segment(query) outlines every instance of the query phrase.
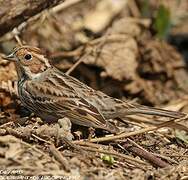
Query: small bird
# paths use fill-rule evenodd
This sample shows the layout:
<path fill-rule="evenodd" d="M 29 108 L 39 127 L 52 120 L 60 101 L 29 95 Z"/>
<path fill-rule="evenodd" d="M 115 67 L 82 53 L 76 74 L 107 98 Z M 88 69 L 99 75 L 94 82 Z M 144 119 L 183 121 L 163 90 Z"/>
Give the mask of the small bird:
<path fill-rule="evenodd" d="M 180 112 L 170 111 L 157 108 L 149 107 L 130 102 L 131 101 L 124 101 L 110 97 L 102 92 L 93 89 L 73 77 L 67 75 L 51 65 L 41 50 L 35 47 L 25 46 L 20 46 L 22 47 L 15 48 L 12 53 L 4 59 L 14 61 L 16 66 L 18 77 L 18 92 L 20 99 L 24 106 L 47 122 L 56 122 L 60 119 L 67 117 L 69 118 L 71 122 L 79 125 L 104 129 L 112 133 L 118 133 L 118 128 L 107 120 L 109 119 L 120 118 L 124 118 L 128 115 L 140 114 L 153 115 L 175 118 L 181 118 L 186 115 Z"/>

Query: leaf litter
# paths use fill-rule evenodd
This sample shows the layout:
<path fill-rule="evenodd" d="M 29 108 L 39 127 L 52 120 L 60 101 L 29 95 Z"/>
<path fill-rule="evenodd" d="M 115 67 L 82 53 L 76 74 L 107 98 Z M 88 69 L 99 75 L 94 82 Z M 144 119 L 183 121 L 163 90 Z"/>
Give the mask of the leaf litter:
<path fill-rule="evenodd" d="M 188 78 L 186 63 L 178 51 L 167 42 L 157 40 L 151 30 L 152 18 L 140 18 L 139 7 L 140 2 L 135 4 L 128 1 L 95 0 L 95 1 L 77 1 L 64 8 L 61 3 L 59 8 L 45 12 L 37 18 L 30 19 L 20 30 L 19 38 L 26 44 L 37 46 L 45 50 L 54 65 L 65 72 L 81 58 L 82 60 L 73 68 L 72 75 L 96 89 L 101 90 L 112 96 L 124 99 L 125 97 L 146 105 L 166 107 L 168 109 L 188 112 L 187 94 Z M 65 140 L 71 134 L 64 131 L 57 124 L 46 124 L 25 109 L 19 102 L 15 80 L 17 79 L 14 65 L 0 59 L 0 164 L 0 168 L 8 170 L 15 176 L 14 170 L 19 170 L 16 175 L 44 175 L 52 178 L 59 177 L 77 179 L 139 179 L 148 179 L 152 178 L 159 179 L 185 179 L 188 175 L 187 131 L 188 125 L 186 119 L 178 122 L 171 121 L 165 122 L 169 119 L 163 118 L 140 116 L 133 116 L 126 120 L 127 125 L 121 123 L 117 124 L 124 132 L 125 136 L 121 138 L 116 138 L 104 131 L 90 129 L 73 125 L 72 132 L 74 139 L 71 143 Z M 9 33 L 1 38 L 1 55 L 11 51 L 12 45 L 17 45 L 13 35 Z M 158 6 L 158 2 L 149 4 L 155 11 Z M 134 6 L 138 4 L 137 11 Z M 87 142 L 82 140 L 90 138 Z M 99 21 L 95 20 L 98 16 Z M 159 163 L 163 164 L 162 168 Z"/>

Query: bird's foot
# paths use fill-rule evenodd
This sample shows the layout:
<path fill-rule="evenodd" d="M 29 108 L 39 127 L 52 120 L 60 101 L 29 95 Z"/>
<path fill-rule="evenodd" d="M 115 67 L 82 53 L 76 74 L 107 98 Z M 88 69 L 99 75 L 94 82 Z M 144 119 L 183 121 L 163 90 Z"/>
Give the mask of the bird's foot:
<path fill-rule="evenodd" d="M 92 139 L 95 135 L 95 128 L 91 127 L 89 127 L 88 131 L 89 129 L 89 133 L 88 140 Z"/>

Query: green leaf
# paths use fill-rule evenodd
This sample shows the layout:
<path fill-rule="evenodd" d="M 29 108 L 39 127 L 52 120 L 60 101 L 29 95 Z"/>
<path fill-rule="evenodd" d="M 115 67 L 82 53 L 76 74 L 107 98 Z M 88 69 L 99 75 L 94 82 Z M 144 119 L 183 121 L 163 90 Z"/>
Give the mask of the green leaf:
<path fill-rule="evenodd" d="M 113 165 L 115 161 L 113 156 L 109 155 L 101 155 L 101 159 L 106 163 L 110 165 Z"/>
<path fill-rule="evenodd" d="M 156 17 L 154 23 L 154 28 L 157 33 L 157 37 L 161 39 L 165 39 L 167 36 L 169 32 L 171 25 L 170 13 L 169 9 L 165 7 L 162 5 L 160 5 L 158 10 L 157 11 Z"/>
<path fill-rule="evenodd" d="M 185 131 L 181 130 L 180 132 L 180 130 L 176 130 L 175 133 L 176 138 L 180 139 L 182 141 L 187 144 L 188 144 L 188 135 Z"/>

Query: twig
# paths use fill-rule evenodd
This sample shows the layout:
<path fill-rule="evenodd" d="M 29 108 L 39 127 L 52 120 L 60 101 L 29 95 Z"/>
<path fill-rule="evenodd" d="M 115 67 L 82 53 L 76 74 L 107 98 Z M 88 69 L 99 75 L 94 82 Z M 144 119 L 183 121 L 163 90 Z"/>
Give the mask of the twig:
<path fill-rule="evenodd" d="M 73 71 L 83 60 L 83 58 L 81 58 L 66 72 L 66 75 L 70 75 Z M 84 57 L 85 57 L 85 56 L 84 55 Z"/>
<path fill-rule="evenodd" d="M 51 144 L 51 142 L 44 139 L 40 137 L 35 134 L 32 133 L 31 136 L 39 140 L 40 141 L 44 142 L 48 144 Z"/>
<path fill-rule="evenodd" d="M 109 150 L 104 150 L 100 148 L 105 148 L 105 146 L 103 145 L 96 144 L 89 142 L 84 142 L 86 141 L 82 142 L 81 141 L 79 142 L 75 142 L 75 144 L 78 144 L 82 146 L 81 149 L 84 149 L 89 151 L 102 153 L 112 155 L 118 158 L 121 158 L 126 159 L 126 160 L 129 164 L 130 162 L 132 163 L 133 161 L 137 163 L 142 163 L 146 165 L 148 164 L 143 161 L 139 160 L 138 160 L 130 156 L 125 155 L 114 151 L 115 152 L 113 152 Z"/>
<path fill-rule="evenodd" d="M 61 140 L 67 145 L 71 147 L 76 149 L 78 147 L 66 138 L 63 138 L 62 136 Z M 52 144 L 52 142 L 46 140 L 40 137 L 35 134 L 32 133 L 31 136 L 32 136 L 39 140 L 48 144 Z M 60 146 L 62 147 L 57 148 L 58 150 L 64 146 Z"/>
<path fill-rule="evenodd" d="M 15 137 L 27 140 L 29 140 L 30 136 L 31 135 L 27 135 L 26 137 L 26 133 L 21 132 L 17 130 L 7 127 L 5 127 L 6 131 L 11 135 L 14 135 Z"/>
<path fill-rule="evenodd" d="M 158 157 L 168 161 L 169 162 L 176 164 L 179 164 L 176 160 L 172 159 L 171 158 L 160 154 L 155 153 L 151 153 L 154 155 Z"/>
<path fill-rule="evenodd" d="M 119 134 L 120 135 L 114 135 L 105 137 L 97 138 L 90 139 L 89 142 L 101 142 L 110 141 L 118 139 L 125 138 L 136 135 L 144 133 L 150 131 L 159 129 L 156 127 L 146 127 L 148 128 L 144 128 L 140 130 L 132 132 Z M 84 141 L 82 140 L 81 140 L 79 141 Z M 76 140 L 75 142 L 77 142 Z"/>
<path fill-rule="evenodd" d="M 186 119 L 187 118 L 187 114 L 185 117 L 175 120 L 174 119 L 172 120 L 167 121 L 163 123 L 158 124 L 158 125 L 145 128 L 142 129 L 134 132 L 124 133 L 118 135 L 114 135 L 105 137 L 97 138 L 90 139 L 89 142 L 101 142 L 110 141 L 118 139 L 125 138 L 136 135 L 145 133 L 146 132 L 153 131 L 158 129 L 169 125 L 169 123 L 174 122 L 174 121 L 179 122 Z M 84 140 L 78 140 L 80 141 L 84 141 Z M 85 140 L 85 142 L 86 141 L 88 140 Z M 74 141 L 77 142 L 79 141 Z"/>
<path fill-rule="evenodd" d="M 162 158 L 168 161 L 173 163 L 178 164 L 178 162 L 170 158 L 160 154 L 149 152 L 155 156 Z M 128 138 L 127 139 L 127 140 L 137 147 L 143 150 L 144 151 L 146 151 L 144 148 L 132 140 Z"/>
<path fill-rule="evenodd" d="M 135 154 L 149 161 L 156 166 L 159 167 L 163 168 L 170 165 L 171 164 L 169 164 L 158 158 L 156 156 L 142 148 L 136 147 L 135 144 L 136 143 L 134 143 L 128 139 L 129 142 L 124 143 L 123 146 L 126 150 L 130 150 L 131 151 Z"/>
<path fill-rule="evenodd" d="M 71 148 L 76 150 L 80 152 L 83 152 L 82 149 L 71 141 L 66 138 L 62 138 L 62 140 L 65 144 Z M 60 150 L 63 146 L 61 146 L 56 149 Z"/>
<path fill-rule="evenodd" d="M 103 45 L 104 45 L 108 38 L 108 36 L 110 32 L 110 29 L 101 40 L 100 42 L 99 40 L 99 43 L 96 49 L 95 53 L 98 53 L 95 55 L 95 59 L 97 59 L 97 58 L 101 52 L 101 49 Z M 70 69 L 65 73 L 68 75 L 82 62 L 83 62 L 85 58 L 87 58 L 90 53 L 94 51 L 93 50 L 86 52 Z M 89 41 L 87 45 L 89 45 L 90 42 Z M 84 50 L 83 48 L 82 50 Z"/>
<path fill-rule="evenodd" d="M 70 7 L 84 0 L 69 0 L 67 1 L 62 4 L 58 5 L 50 10 L 54 13 L 57 13 L 63 10 L 65 10 L 65 9 Z"/>
<path fill-rule="evenodd" d="M 24 145 L 29 147 L 37 152 L 47 158 L 50 158 L 50 156 L 45 153 L 41 150 L 37 148 L 32 145 L 30 145 L 30 144 L 20 140 L 16 138 L 14 138 L 18 141 L 16 142 L 19 142 Z M 57 160 L 53 159 L 53 160 L 56 164 L 60 164 L 59 163 Z"/>
<path fill-rule="evenodd" d="M 187 157 L 188 159 L 188 155 L 168 155 L 166 156 L 173 157 Z"/>
<path fill-rule="evenodd" d="M 70 75 L 80 63 L 84 61 L 84 59 L 88 56 L 90 52 L 87 53 L 80 58 L 70 69 L 66 72 L 66 75 Z"/>
<path fill-rule="evenodd" d="M 30 144 L 20 140 L 19 142 L 22 144 L 24 144 L 24 145 L 29 147 L 42 155 L 49 158 L 49 156 L 45 153 L 39 149 L 31 145 Z"/>
<path fill-rule="evenodd" d="M 66 171 L 70 171 L 70 168 L 68 160 L 64 157 L 62 155 L 55 147 L 52 143 L 49 147 L 50 151 L 56 160 L 60 163 L 61 163 L 61 164 L 65 169 Z"/>
<path fill-rule="evenodd" d="M 76 57 L 81 56 L 82 52 L 84 48 L 84 46 L 81 46 L 76 49 L 71 51 L 65 51 L 55 52 L 51 54 L 50 55 L 51 58 L 55 58 L 66 57 Z"/>
<path fill-rule="evenodd" d="M 15 39 L 19 45 L 20 46 L 24 45 L 23 44 L 20 39 L 18 35 L 19 33 L 19 32 L 17 28 L 14 28 L 12 32 Z"/>
<path fill-rule="evenodd" d="M 77 141 L 79 142 L 75 142 L 73 143 L 79 145 L 84 146 L 88 146 L 94 148 L 100 148 L 104 146 L 100 144 L 97 144 L 89 142 L 83 141 Z"/>
<path fill-rule="evenodd" d="M 49 158 L 49 156 L 45 153 L 39 149 L 35 147 L 32 145 L 30 145 L 30 144 L 23 141 L 11 135 L 8 135 L 3 137 L 6 137 L 9 141 L 10 142 L 17 142 L 22 144 L 34 150 L 40 154 L 44 156 Z"/>
<path fill-rule="evenodd" d="M 14 124 L 13 121 L 7 120 L 9 121 L 5 123 L 1 125 L 0 124 L 0 128 L 4 128 L 4 129 L 9 126 Z M 2 121 L 2 120 L 1 119 L 1 121 Z"/>
<path fill-rule="evenodd" d="M 129 162 L 129 163 L 133 163 L 133 162 L 144 165 L 148 165 L 149 164 L 143 161 L 132 157 L 127 155 L 116 152 L 107 151 L 107 150 L 98 149 L 90 147 L 82 147 L 82 149 L 94 152 L 102 153 L 112 155 L 118 158 L 122 158 Z"/>

